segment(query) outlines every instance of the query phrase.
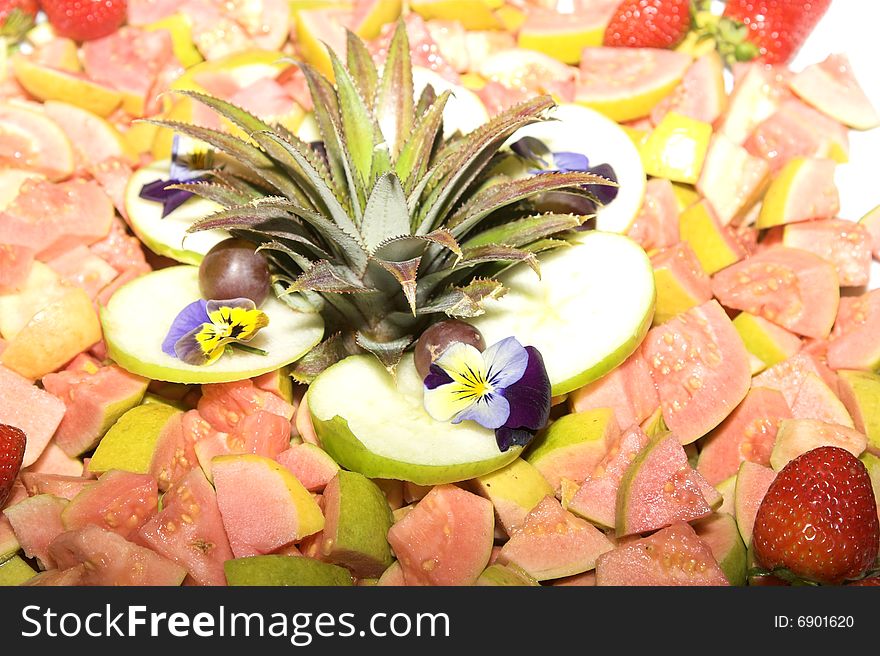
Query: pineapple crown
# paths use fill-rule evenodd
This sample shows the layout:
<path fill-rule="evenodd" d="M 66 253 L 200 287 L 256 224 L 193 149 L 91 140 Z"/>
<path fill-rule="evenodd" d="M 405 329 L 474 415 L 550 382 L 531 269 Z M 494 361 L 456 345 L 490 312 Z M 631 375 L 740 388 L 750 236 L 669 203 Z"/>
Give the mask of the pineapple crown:
<path fill-rule="evenodd" d="M 330 50 L 335 85 L 306 63 L 298 63 L 310 87 L 323 149 L 302 141 L 282 126 L 269 124 L 230 103 L 198 92 L 181 92 L 210 107 L 236 127 L 230 132 L 162 119 L 152 122 L 206 143 L 224 156 L 207 179 L 173 186 L 220 204 L 221 210 L 194 223 L 190 231 L 221 228 L 255 243 L 271 260 L 275 293 L 295 309 L 322 312 L 331 335 L 295 365 L 294 377 L 306 383 L 328 366 L 349 354 L 370 351 L 391 369 L 423 329 L 438 317 L 470 318 L 483 313 L 482 302 L 504 294 L 503 285 L 493 277 L 505 268 L 523 262 L 540 274 L 536 253 L 568 244 L 560 237 L 580 226 L 587 216 L 538 212 L 534 201 L 546 192 L 560 192 L 595 199 L 584 185 L 614 184 L 594 174 L 577 172 L 529 174 L 506 175 L 504 161 L 519 158 L 503 146 L 518 129 L 545 118 L 554 103 L 549 96 L 534 97 L 507 110 L 467 135 L 443 136 L 443 115 L 452 92 L 437 93 L 428 85 L 416 101 L 407 33 L 401 20 L 393 36 L 381 74 L 364 42 L 350 31 L 347 38 L 347 65 Z"/>

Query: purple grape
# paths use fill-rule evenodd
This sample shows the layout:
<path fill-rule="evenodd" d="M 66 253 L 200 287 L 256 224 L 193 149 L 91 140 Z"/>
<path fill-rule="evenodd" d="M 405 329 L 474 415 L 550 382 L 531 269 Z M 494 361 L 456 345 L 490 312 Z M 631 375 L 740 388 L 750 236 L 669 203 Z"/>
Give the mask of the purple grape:
<path fill-rule="evenodd" d="M 206 300 L 224 300 L 238 298 L 249 298 L 259 307 L 268 295 L 270 286 L 268 264 L 265 256 L 255 251 L 255 246 L 246 240 L 231 238 L 216 244 L 205 256 L 199 268 L 199 281 L 201 293 Z"/>
<path fill-rule="evenodd" d="M 414 355 L 416 368 L 420 376 L 424 378 L 428 375 L 431 364 L 452 344 L 456 342 L 461 342 L 472 345 L 482 352 L 486 346 L 483 336 L 475 327 L 462 321 L 452 319 L 439 322 L 434 324 L 424 331 L 415 346 Z"/>

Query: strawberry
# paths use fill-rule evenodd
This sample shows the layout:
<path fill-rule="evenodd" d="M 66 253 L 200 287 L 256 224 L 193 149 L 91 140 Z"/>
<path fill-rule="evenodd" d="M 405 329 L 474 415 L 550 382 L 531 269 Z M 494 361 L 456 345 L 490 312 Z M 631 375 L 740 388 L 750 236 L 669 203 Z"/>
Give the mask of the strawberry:
<path fill-rule="evenodd" d="M 772 64 L 777 63 L 787 63 L 802 45 L 831 4 L 831 0 L 727 0 L 723 15 L 735 23 L 745 25 L 748 30 L 744 36 L 747 41 L 757 48 L 757 60 Z"/>
<path fill-rule="evenodd" d="M 851 586 L 872 587 L 880 587 L 880 576 L 875 576 L 871 577 L 868 577 L 852 582 L 847 585 Z"/>
<path fill-rule="evenodd" d="M 877 513 L 877 506 L 868 473 L 863 463 L 846 450 L 828 446 L 812 450 L 792 460 L 780 472 L 768 491 L 759 508 L 755 523 L 752 543 L 758 564 L 769 570 L 787 570 L 796 577 L 814 582 L 836 584 L 861 576 L 874 564 L 880 549 L 880 524 Z"/>
<path fill-rule="evenodd" d="M 58 35 L 79 41 L 93 40 L 111 34 L 125 22 L 127 11 L 127 0 L 41 0 L 43 9 L 50 23 Z"/>
<path fill-rule="evenodd" d="M 23 459 L 26 446 L 26 436 L 20 429 L 0 423 L 0 509 L 5 504 L 15 480 L 18 475 Z"/>
<path fill-rule="evenodd" d="M 691 9 L 689 0 L 624 0 L 617 8 L 604 33 L 604 46 L 631 47 L 673 48 L 685 38 L 691 26 Z"/>

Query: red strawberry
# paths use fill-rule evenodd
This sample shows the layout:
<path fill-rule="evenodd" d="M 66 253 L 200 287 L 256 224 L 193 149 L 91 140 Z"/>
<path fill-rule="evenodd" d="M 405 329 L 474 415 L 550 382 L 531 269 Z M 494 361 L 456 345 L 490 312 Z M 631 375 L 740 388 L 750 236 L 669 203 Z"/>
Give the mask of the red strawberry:
<path fill-rule="evenodd" d="M 0 423 L 0 509 L 5 504 L 22 463 L 26 446 L 26 436 L 20 429 Z"/>
<path fill-rule="evenodd" d="M 847 585 L 851 586 L 872 587 L 880 587 L 880 576 L 875 576 L 869 577 L 852 582 Z"/>
<path fill-rule="evenodd" d="M 822 583 L 835 584 L 861 576 L 874 564 L 880 549 L 880 525 L 877 514 L 877 506 L 868 473 L 863 463 L 847 451 L 837 447 L 820 447 L 798 457 L 785 466 L 770 487 L 759 508 L 755 523 L 752 543 L 758 564 L 769 570 L 783 568 L 800 578 Z"/>
<path fill-rule="evenodd" d="M 604 33 L 604 46 L 670 48 L 679 44 L 686 37 L 691 25 L 690 0 L 624 0 L 616 10 Z"/>
<path fill-rule="evenodd" d="M 757 59 L 766 63 L 787 63 L 801 46 L 830 6 L 832 0 L 728 0 L 723 15 L 748 27 L 746 40 L 758 48 L 759 53 Z"/>
<path fill-rule="evenodd" d="M 92 40 L 111 34 L 125 22 L 127 10 L 127 0 L 41 0 L 43 9 L 50 23 L 58 35 L 80 41 Z"/>
<path fill-rule="evenodd" d="M 0 25 L 2 25 L 6 19 L 13 11 L 17 9 L 21 12 L 33 18 L 36 14 L 39 8 L 37 0 L 0 0 Z"/>

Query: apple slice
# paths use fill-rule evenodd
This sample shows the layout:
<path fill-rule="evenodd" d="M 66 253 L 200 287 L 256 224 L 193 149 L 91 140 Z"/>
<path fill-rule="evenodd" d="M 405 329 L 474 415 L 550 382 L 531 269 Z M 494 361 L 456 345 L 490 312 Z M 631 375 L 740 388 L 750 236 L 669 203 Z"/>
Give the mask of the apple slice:
<path fill-rule="evenodd" d="M 596 380 L 616 367 L 635 351 L 651 323 L 654 311 L 655 287 L 652 267 L 644 250 L 629 238 L 611 233 L 594 231 L 582 233 L 570 247 L 544 254 L 540 259 L 541 278 L 526 266 L 515 266 L 498 277 L 509 291 L 501 298 L 486 302 L 486 313 L 471 321 L 483 334 L 488 345 L 513 335 L 524 345 L 532 345 L 542 353 L 554 396 L 565 394 Z"/>
<path fill-rule="evenodd" d="M 104 336 L 110 357 L 128 371 L 156 380 L 183 383 L 199 383 L 226 382 L 255 377 L 294 362 L 318 343 L 323 336 L 323 321 L 319 314 L 298 312 L 271 296 L 259 308 L 269 316 L 269 324 L 249 343 L 254 347 L 267 351 L 267 355 L 238 351 L 225 355 L 212 365 L 202 366 L 190 365 L 163 352 L 161 345 L 177 314 L 187 305 L 201 298 L 198 280 L 198 266 L 177 266 L 159 270 L 135 279 L 117 290 L 101 313 Z"/>
<path fill-rule="evenodd" d="M 423 407 L 423 385 L 410 355 L 406 355 L 396 369 L 394 378 L 373 356 L 352 356 L 325 370 L 310 386 L 307 394 L 308 405 L 316 432 L 323 448 L 342 466 L 371 478 L 403 479 L 422 485 L 433 485 L 471 479 L 500 469 L 521 454 L 521 448 L 515 447 L 503 453 L 498 449 L 493 432 L 469 421 L 458 424 L 435 421 Z"/>
<path fill-rule="evenodd" d="M 196 221 L 222 209 L 219 205 L 205 199 L 195 197 L 191 198 L 164 218 L 162 216 L 162 204 L 141 198 L 139 194 L 144 185 L 160 179 L 167 179 L 169 174 L 169 160 L 160 160 L 135 172 L 131 177 L 125 191 L 125 208 L 132 229 L 145 245 L 156 253 L 186 264 L 199 264 L 206 253 L 216 244 L 230 236 L 225 230 L 211 230 L 187 233 L 187 229 Z"/>

